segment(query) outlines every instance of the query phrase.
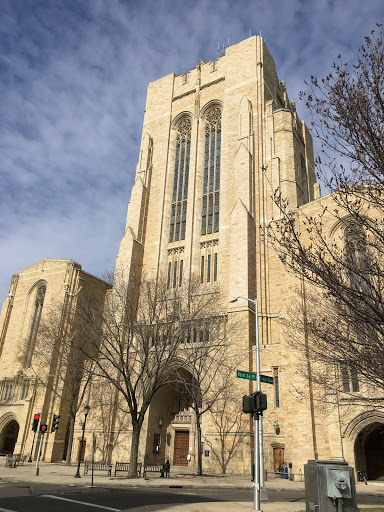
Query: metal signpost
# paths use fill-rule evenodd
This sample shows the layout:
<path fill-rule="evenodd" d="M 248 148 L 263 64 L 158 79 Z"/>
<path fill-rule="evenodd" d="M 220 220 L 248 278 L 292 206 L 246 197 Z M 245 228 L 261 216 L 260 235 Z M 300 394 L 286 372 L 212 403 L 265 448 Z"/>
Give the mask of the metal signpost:
<path fill-rule="evenodd" d="M 36 434 L 41 417 L 46 417 L 53 416 L 53 420 L 51 429 L 51 433 L 53 433 L 60 427 L 58 427 L 60 415 L 57 415 L 53 413 L 41 412 L 43 413 L 38 413 L 34 414 L 34 418 L 32 428 L 34 432 L 34 436 L 30 455 L 29 462 L 32 462 L 32 456 L 35 439 Z M 36 463 L 36 465 L 33 471 L 33 476 L 39 476 L 39 463 L 44 435 L 44 434 L 48 433 L 48 423 L 40 423 L 40 427 L 39 431 L 41 434 L 40 441 Z M 45 420 L 48 421 L 48 419 Z"/>
<path fill-rule="evenodd" d="M 254 455 L 255 471 L 254 494 L 254 507 L 252 512 L 261 512 L 260 506 L 261 488 L 264 488 L 264 471 L 263 448 L 263 424 L 261 415 L 256 414 L 254 418 L 254 426 L 255 430 L 254 441 Z M 256 363 L 256 384 L 257 392 L 261 392 L 260 363 L 260 351 L 258 325 L 258 306 L 257 297 L 253 300 L 243 296 L 238 296 L 230 300 L 230 304 L 236 302 L 241 298 L 253 304 L 254 304 L 255 324 L 255 341 Z M 254 380 L 253 378 L 249 380 Z"/>
<path fill-rule="evenodd" d="M 40 430 L 41 434 L 39 448 L 36 463 L 36 465 L 33 471 L 33 475 L 35 476 L 39 476 L 39 462 L 41 451 L 44 435 L 44 433 L 46 433 L 48 428 L 47 424 L 43 424 L 40 426 Z"/>
<path fill-rule="evenodd" d="M 95 487 L 94 486 L 94 459 L 96 447 L 96 438 L 95 433 L 93 433 L 93 437 L 92 452 L 92 471 L 91 488 Z"/>

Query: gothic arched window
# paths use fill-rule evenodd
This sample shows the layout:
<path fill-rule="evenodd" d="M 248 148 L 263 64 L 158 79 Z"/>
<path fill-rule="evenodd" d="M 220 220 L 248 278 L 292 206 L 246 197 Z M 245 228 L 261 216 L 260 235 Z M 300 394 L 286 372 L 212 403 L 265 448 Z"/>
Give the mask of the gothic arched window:
<path fill-rule="evenodd" d="M 221 140 L 221 109 L 216 106 L 208 112 L 206 120 L 205 149 L 204 175 L 203 190 L 202 222 L 201 235 L 211 234 L 219 231 L 220 170 Z"/>
<path fill-rule="evenodd" d="M 28 340 L 27 348 L 25 356 L 25 366 L 29 367 L 31 364 L 36 338 L 41 316 L 46 290 L 46 285 L 40 285 L 37 291 L 34 308 L 32 323 Z"/>
<path fill-rule="evenodd" d="M 356 289 L 360 289 L 364 284 L 364 279 L 366 272 L 366 241 L 366 234 L 364 229 L 360 225 L 355 222 L 349 222 L 344 231 L 345 243 L 345 250 L 346 262 L 348 269 L 351 286 Z"/>
<path fill-rule="evenodd" d="M 188 185 L 189 175 L 190 150 L 191 136 L 191 120 L 187 118 L 180 121 L 177 127 L 176 151 L 174 176 L 171 211 L 170 232 L 169 241 L 170 243 L 185 239 L 187 208 Z"/>

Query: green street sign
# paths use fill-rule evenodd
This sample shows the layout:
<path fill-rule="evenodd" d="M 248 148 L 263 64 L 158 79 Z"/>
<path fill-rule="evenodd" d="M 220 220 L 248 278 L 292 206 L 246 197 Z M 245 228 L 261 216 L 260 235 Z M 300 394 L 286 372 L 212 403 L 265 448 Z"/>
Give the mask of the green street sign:
<path fill-rule="evenodd" d="M 248 380 L 257 381 L 257 374 L 255 373 L 237 370 L 237 378 L 240 378 Z M 273 377 L 266 376 L 264 375 L 260 375 L 260 380 L 265 383 L 272 384 L 274 383 L 273 378 Z"/>

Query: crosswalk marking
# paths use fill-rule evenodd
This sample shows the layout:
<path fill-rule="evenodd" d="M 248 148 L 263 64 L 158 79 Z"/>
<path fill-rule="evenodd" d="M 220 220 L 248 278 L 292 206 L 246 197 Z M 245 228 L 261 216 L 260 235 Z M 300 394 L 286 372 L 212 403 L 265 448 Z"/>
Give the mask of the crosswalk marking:
<path fill-rule="evenodd" d="M 42 495 L 39 497 L 56 499 L 69 502 L 80 504 L 87 506 L 98 508 L 115 512 L 120 512 L 120 509 L 113 508 L 95 504 L 66 498 L 52 495 Z M 12 511 L 4 511 L 7 512 L 14 512 Z M 0 512 L 2 512 L 2 509 L 0 509 Z"/>
<path fill-rule="evenodd" d="M 0 512 L 16 512 L 9 509 L 1 508 L 0 506 Z"/>

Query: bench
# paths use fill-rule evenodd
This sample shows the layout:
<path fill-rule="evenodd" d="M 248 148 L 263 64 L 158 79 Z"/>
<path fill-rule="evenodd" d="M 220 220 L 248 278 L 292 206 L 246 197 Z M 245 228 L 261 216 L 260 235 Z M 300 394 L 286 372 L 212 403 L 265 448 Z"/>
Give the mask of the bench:
<path fill-rule="evenodd" d="M 147 473 L 154 473 L 159 472 L 161 477 L 162 476 L 169 477 L 170 469 L 169 464 L 164 463 L 166 464 L 148 464 L 144 465 L 144 469 L 143 476 L 145 478 Z"/>
<path fill-rule="evenodd" d="M 15 468 L 19 465 L 24 465 L 24 462 L 28 459 L 28 455 L 21 456 L 20 454 L 9 454 L 7 455 L 6 456 L 6 461 L 5 466 L 8 467 Z"/>
<path fill-rule="evenodd" d="M 119 472 L 127 472 L 128 474 L 129 468 L 129 462 L 116 462 L 115 465 L 114 476 L 116 476 L 116 473 Z M 139 462 L 137 464 L 137 476 L 139 477 L 141 476 L 141 472 L 142 464 L 143 463 Z"/>
<path fill-rule="evenodd" d="M 84 463 L 84 475 L 88 474 L 89 471 L 92 471 L 92 467 L 93 465 L 93 471 L 107 471 L 109 477 L 110 475 L 111 477 L 112 468 L 112 464 L 110 464 L 104 461 L 99 462 L 95 462 L 92 464 L 92 461 L 89 461 L 85 460 Z"/>

